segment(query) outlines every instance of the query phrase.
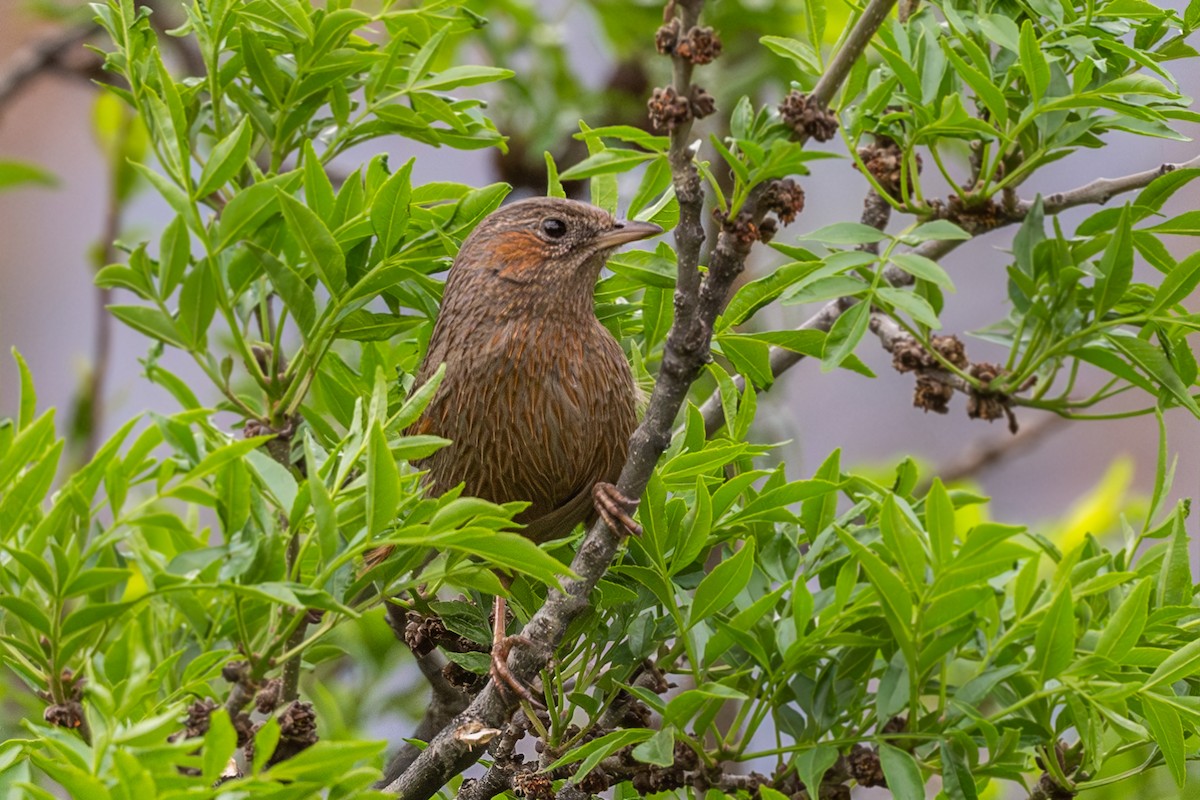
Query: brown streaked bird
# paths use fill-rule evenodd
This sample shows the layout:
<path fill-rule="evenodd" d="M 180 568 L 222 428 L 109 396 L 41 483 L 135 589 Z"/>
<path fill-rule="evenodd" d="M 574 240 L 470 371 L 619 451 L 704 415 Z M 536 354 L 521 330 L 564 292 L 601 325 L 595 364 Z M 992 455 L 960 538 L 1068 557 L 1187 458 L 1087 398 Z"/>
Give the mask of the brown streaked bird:
<path fill-rule="evenodd" d="M 621 346 L 594 315 L 594 287 L 607 258 L 616 247 L 661 233 L 661 227 L 647 222 L 622 222 L 596 206 L 559 198 L 535 198 L 512 203 L 489 215 L 465 241 L 449 273 L 437 322 L 414 385 L 422 385 L 444 362 L 447 370 L 436 394 L 410 432 L 442 436 L 453 443 L 420 462 L 428 490 L 436 495 L 464 483 L 465 493 L 498 503 L 522 500 L 532 504 L 515 518 L 526 526 L 521 533 L 537 543 L 566 535 L 580 522 L 590 523 L 600 516 L 616 532 L 640 531 L 630 515 L 637 504 L 619 493 L 614 485 L 625 462 L 630 435 L 636 426 L 636 388 Z M 506 668 L 508 650 L 519 638 L 505 636 L 505 598 L 496 597 L 491 674 L 527 700 L 533 697 Z"/>

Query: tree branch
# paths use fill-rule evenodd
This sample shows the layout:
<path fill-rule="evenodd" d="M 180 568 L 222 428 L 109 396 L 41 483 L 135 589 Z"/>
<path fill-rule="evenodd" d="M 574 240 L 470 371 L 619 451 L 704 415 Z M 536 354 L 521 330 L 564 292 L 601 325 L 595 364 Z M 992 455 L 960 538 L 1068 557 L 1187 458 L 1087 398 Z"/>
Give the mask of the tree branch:
<path fill-rule="evenodd" d="M 17 51 L 0 70 L 0 110 L 41 73 L 49 71 L 58 66 L 62 58 L 99 30 L 97 25 L 89 23 L 58 30 Z"/>
<path fill-rule="evenodd" d="M 1116 178 L 1101 178 L 1073 189 L 1044 196 L 1043 201 L 1044 214 L 1054 215 L 1066 210 L 1084 205 L 1105 204 L 1116 195 L 1144 188 L 1156 178 L 1180 169 L 1200 168 L 1200 155 L 1185 162 L 1175 163 L 1164 163 L 1155 168 Z M 838 298 L 828 303 L 796 329 L 829 331 L 839 316 L 855 302 L 853 298 Z M 777 379 L 785 372 L 803 360 L 806 355 L 772 346 L 770 350 L 770 363 L 773 376 Z M 720 395 L 715 392 L 701 406 L 707 433 L 711 436 L 725 423 Z M 964 240 L 933 240 L 918 246 L 914 252 L 932 260 L 939 260 L 962 244 Z M 1011 212 L 1003 216 L 991 230 L 1022 222 L 1033 205 L 1033 201 L 1023 200 L 1017 203 Z M 889 264 L 885 269 L 884 277 L 892 286 L 910 286 L 914 279 L 911 275 Z M 733 378 L 739 391 L 745 388 L 744 378 L 739 375 Z"/>
<path fill-rule="evenodd" d="M 718 235 L 707 273 L 702 277 L 697 266 L 703 241 L 702 196 L 691 149 L 685 140 L 690 126 L 683 124 L 673 130 L 671 167 L 680 207 L 680 220 L 676 230 L 677 258 L 676 317 L 667 337 L 659 375 L 643 420 L 631 438 L 628 457 L 616 486 L 628 497 L 640 497 L 661 455 L 670 442 L 673 424 L 693 382 L 708 361 L 714 322 L 726 302 L 734 281 L 741 272 L 754 240 L 737 220 L 729 220 Z M 611 565 L 622 540 L 600 520 L 586 534 L 570 567 L 577 579 L 564 582 L 562 590 L 551 589 L 543 606 L 533 615 L 521 634 L 535 646 L 514 647 L 507 666 L 518 681 L 529 682 L 545 667 L 572 622 L 589 607 L 589 594 Z M 439 732 L 405 772 L 385 788 L 409 800 L 426 800 L 483 754 L 478 732 L 501 730 L 517 703 L 489 683 L 470 705 Z M 848 64 L 842 73 L 822 81 L 831 98 L 895 0 L 873 0 L 834 62 Z M 672 0 L 667 7 L 680 15 L 681 24 L 697 19 L 703 0 Z M 691 77 L 689 71 L 676 63 L 676 81 Z M 674 87 L 681 97 L 691 96 L 691 85 Z M 748 202 L 752 219 L 762 213 Z"/>

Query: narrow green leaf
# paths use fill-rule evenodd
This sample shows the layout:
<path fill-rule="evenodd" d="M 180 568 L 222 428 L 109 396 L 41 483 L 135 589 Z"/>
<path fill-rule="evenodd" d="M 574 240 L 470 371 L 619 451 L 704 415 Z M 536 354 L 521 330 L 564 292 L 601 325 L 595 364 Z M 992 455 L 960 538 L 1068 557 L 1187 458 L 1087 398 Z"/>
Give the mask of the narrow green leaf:
<path fill-rule="evenodd" d="M 1036 635 L 1033 661 L 1033 665 L 1038 671 L 1043 683 L 1052 678 L 1057 678 L 1070 664 L 1074 656 L 1075 636 L 1075 624 L 1072 595 L 1069 585 L 1064 584 L 1039 625 Z"/>
<path fill-rule="evenodd" d="M 380 423 L 376 422 L 371 427 L 368 440 L 367 453 L 367 492 L 366 496 L 368 532 L 369 536 L 374 537 L 393 523 L 399 505 L 400 479 L 395 461 Z"/>
<path fill-rule="evenodd" d="M 731 557 L 722 561 L 704 578 L 696 589 L 692 605 L 689 611 L 687 627 L 691 628 L 699 621 L 722 609 L 738 595 L 746 586 L 752 576 L 755 548 L 755 539 L 746 539 L 741 548 Z"/>
<path fill-rule="evenodd" d="M 925 800 L 924 780 L 916 760 L 907 752 L 886 743 L 879 743 L 879 756 L 888 788 L 895 800 Z"/>
<path fill-rule="evenodd" d="M 402 238 L 409 219 L 409 204 L 411 196 L 411 175 L 415 158 L 410 158 L 401 168 L 387 180 L 375 195 L 370 208 L 370 220 L 379 242 L 381 256 L 386 257 L 392 253 Z"/>
<path fill-rule="evenodd" d="M 1148 610 L 1147 606 L 1153 584 L 1153 578 L 1145 578 L 1136 585 L 1106 623 L 1097 642 L 1095 650 L 1096 655 L 1107 657 L 1119 663 L 1137 643 L 1145 627 L 1148 617 Z"/>
<path fill-rule="evenodd" d="M 329 290 L 337 296 L 346 286 L 346 266 L 343 252 L 324 223 L 315 213 L 289 194 L 277 189 L 277 196 L 290 232 L 299 242 L 305 253 Z"/>
<path fill-rule="evenodd" d="M 1142 692 L 1141 697 L 1145 720 L 1162 755 L 1175 784 L 1182 790 L 1187 780 L 1184 732 L 1178 712 L 1171 706 L 1150 692 Z"/>
<path fill-rule="evenodd" d="M 1050 82 L 1050 70 L 1031 21 L 1026 19 L 1021 27 L 1019 47 L 1020 57 L 1019 63 L 1028 85 L 1035 103 L 1043 97 Z"/>
<path fill-rule="evenodd" d="M 237 127 L 216 145 L 205 162 L 194 195 L 195 199 L 203 199 L 220 189 L 244 167 L 249 157 L 254 134 L 247 117 L 242 117 Z"/>
<path fill-rule="evenodd" d="M 1127 203 L 1122 210 L 1119 221 L 1100 261 L 1097 266 L 1099 272 L 1093 292 L 1095 318 L 1099 319 L 1121 299 L 1130 283 L 1133 271 L 1133 249 L 1129 206 Z"/>

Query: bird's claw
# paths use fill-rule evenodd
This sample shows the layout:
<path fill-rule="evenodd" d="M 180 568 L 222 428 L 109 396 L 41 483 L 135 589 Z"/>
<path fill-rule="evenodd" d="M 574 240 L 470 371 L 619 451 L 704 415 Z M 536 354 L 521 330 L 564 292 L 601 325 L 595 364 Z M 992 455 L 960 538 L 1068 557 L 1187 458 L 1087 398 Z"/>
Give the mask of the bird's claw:
<path fill-rule="evenodd" d="M 612 483 L 600 482 L 593 487 L 593 498 L 596 510 L 607 526 L 616 534 L 641 536 L 642 528 L 632 517 L 633 512 L 637 510 L 638 500 L 629 498 L 619 491 Z"/>
<path fill-rule="evenodd" d="M 534 647 L 533 641 L 522 635 L 510 635 L 503 638 L 493 644 L 491 652 L 491 662 L 489 673 L 493 683 L 499 691 L 511 690 L 517 697 L 529 703 L 536 708 L 545 708 L 544 703 L 534 696 L 530 689 L 519 680 L 510 670 L 507 663 L 509 654 L 513 646 L 517 644 L 528 647 Z"/>

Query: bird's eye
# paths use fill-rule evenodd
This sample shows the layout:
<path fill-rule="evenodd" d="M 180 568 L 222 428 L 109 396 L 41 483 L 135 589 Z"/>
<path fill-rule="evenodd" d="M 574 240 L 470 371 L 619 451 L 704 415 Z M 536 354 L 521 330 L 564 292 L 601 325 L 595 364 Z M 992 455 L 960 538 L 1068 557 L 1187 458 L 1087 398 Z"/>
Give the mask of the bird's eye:
<path fill-rule="evenodd" d="M 542 231 L 548 236 L 555 239 L 560 238 L 566 234 L 567 230 L 566 224 L 563 220 L 556 218 L 546 218 L 541 225 Z"/>

